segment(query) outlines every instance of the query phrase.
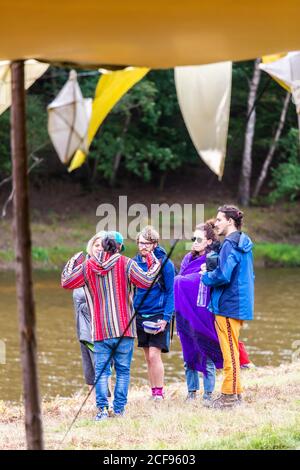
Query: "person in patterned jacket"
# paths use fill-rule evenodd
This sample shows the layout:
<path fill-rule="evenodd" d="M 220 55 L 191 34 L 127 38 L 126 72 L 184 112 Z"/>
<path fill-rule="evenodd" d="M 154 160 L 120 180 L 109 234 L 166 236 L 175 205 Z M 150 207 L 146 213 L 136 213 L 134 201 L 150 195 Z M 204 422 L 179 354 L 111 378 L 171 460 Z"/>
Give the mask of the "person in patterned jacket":
<path fill-rule="evenodd" d="M 108 232 L 102 243 L 103 251 L 99 253 L 98 258 L 93 256 L 87 259 L 83 255 L 76 255 L 76 267 L 73 259 L 69 260 L 62 273 L 61 284 L 64 289 L 75 289 L 86 285 L 88 292 L 87 298 L 92 316 L 92 333 L 95 350 L 95 371 L 96 405 L 98 409 L 96 420 L 100 421 L 109 417 L 108 408 L 108 379 L 111 373 L 109 363 L 113 360 L 116 373 L 116 383 L 114 392 L 113 409 L 113 416 L 123 416 L 126 405 L 130 378 L 130 369 L 136 332 L 135 321 L 131 321 L 134 314 L 132 285 L 142 288 L 149 288 L 160 270 L 161 265 L 154 255 L 150 252 L 148 263 L 150 267 L 146 273 L 135 261 L 121 254 L 123 246 L 123 236 L 118 232 Z"/>

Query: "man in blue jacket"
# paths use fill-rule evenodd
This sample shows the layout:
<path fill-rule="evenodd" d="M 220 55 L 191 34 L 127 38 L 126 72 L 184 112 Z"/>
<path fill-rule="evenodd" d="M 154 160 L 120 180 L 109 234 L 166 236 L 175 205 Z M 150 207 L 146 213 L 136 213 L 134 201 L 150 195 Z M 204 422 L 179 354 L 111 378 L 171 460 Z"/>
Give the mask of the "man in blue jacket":
<path fill-rule="evenodd" d="M 159 233 L 151 226 L 147 226 L 137 235 L 137 243 L 139 252 L 134 259 L 144 271 L 148 270 L 148 259 L 151 260 L 150 254 L 152 251 L 163 267 L 157 283 L 151 288 L 144 301 L 143 300 L 147 290 L 142 288 L 137 288 L 134 298 L 134 306 L 138 313 L 136 318 L 138 342 L 138 346 L 143 348 L 148 368 L 148 373 L 153 399 L 160 400 L 164 397 L 163 387 L 164 383 L 164 368 L 160 352 L 169 353 L 170 335 L 170 324 L 174 310 L 174 281 L 175 271 L 173 263 L 169 260 L 165 262 L 167 256 L 166 252 L 159 244 Z M 147 320 L 157 323 L 160 328 L 155 334 L 145 333 L 142 322 Z"/>
<path fill-rule="evenodd" d="M 215 315 L 215 322 L 224 361 L 224 378 L 221 396 L 211 403 L 213 408 L 226 408 L 236 405 L 241 399 L 242 390 L 240 380 L 239 348 L 238 344 L 240 329 L 244 321 L 253 320 L 254 300 L 254 277 L 252 249 L 253 245 L 252 241 L 245 233 L 241 232 L 241 228 L 243 220 L 243 213 L 235 206 L 224 205 L 218 209 L 215 225 L 218 235 L 225 236 L 219 255 L 219 260 L 217 268 L 210 272 L 206 271 L 205 265 L 201 267 L 202 280 L 205 285 L 212 287 L 210 309 Z"/>

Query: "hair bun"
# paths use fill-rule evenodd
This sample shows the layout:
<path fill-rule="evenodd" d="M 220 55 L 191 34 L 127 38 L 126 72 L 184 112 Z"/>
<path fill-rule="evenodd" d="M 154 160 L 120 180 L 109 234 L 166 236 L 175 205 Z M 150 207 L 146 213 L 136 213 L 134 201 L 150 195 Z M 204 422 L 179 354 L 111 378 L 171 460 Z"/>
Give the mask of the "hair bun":
<path fill-rule="evenodd" d="M 215 227 L 215 219 L 211 218 L 213 219 L 210 219 L 205 222 L 205 225 L 209 225 L 213 230 Z"/>
<path fill-rule="evenodd" d="M 114 254 L 118 252 L 118 249 L 117 244 L 114 238 L 111 238 L 108 236 L 103 239 L 102 244 L 104 251 L 109 253 Z"/>

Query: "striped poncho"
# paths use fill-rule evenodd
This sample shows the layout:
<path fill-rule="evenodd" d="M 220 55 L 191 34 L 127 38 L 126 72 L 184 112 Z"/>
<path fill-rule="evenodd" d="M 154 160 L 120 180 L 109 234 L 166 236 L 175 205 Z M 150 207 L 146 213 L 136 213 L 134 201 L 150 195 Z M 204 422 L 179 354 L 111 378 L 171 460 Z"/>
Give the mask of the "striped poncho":
<path fill-rule="evenodd" d="M 125 331 L 134 313 L 132 285 L 143 288 L 149 288 L 160 269 L 160 263 L 155 259 L 150 269 L 146 272 L 141 269 L 135 261 L 118 253 L 112 255 L 102 252 L 99 259 L 92 257 L 86 259 L 84 255 L 80 254 L 75 260 L 71 259 L 67 264 L 62 272 L 61 283 L 62 287 L 66 289 L 74 289 L 84 286 L 90 310 L 92 314 L 92 336 L 94 341 L 101 341 L 108 338 L 117 338 L 123 335 L 129 337 L 136 337 L 136 331 L 135 321 L 131 323 L 130 327 Z"/>

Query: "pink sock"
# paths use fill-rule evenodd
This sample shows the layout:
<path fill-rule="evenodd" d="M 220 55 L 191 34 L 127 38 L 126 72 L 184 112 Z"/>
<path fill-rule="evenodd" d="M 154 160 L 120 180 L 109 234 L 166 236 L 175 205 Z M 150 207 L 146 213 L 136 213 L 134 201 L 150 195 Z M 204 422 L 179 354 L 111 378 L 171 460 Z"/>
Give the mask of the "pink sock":
<path fill-rule="evenodd" d="M 156 387 L 152 387 L 154 388 L 151 388 L 152 392 L 152 396 L 156 396 Z"/>
<path fill-rule="evenodd" d="M 163 396 L 163 387 L 156 387 L 155 391 L 156 389 L 155 394 L 158 396 Z"/>

